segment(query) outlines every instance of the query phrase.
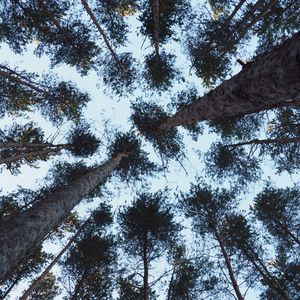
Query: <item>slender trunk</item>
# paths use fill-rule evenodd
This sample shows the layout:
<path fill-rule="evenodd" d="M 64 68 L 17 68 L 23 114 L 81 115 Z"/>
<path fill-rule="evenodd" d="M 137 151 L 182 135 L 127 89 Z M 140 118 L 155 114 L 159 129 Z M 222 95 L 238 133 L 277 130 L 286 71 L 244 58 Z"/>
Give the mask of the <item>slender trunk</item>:
<path fill-rule="evenodd" d="M 4 299 L 8 296 L 11 291 L 15 286 L 21 278 L 21 275 L 20 275 L 16 277 L 14 281 L 9 287 L 2 295 L 2 299 Z"/>
<path fill-rule="evenodd" d="M 113 49 L 105 33 L 97 19 L 86 0 L 81 0 L 82 3 L 86 11 L 89 15 L 97 29 L 103 39 L 106 46 L 110 52 L 113 58 L 116 62 L 118 66 L 122 69 L 123 68 L 121 63 L 117 55 Z"/>
<path fill-rule="evenodd" d="M 87 273 L 87 269 L 85 269 L 80 279 L 76 284 L 75 288 L 74 289 L 73 295 L 71 296 L 70 300 L 77 300 L 82 298 L 78 297 L 77 297 L 79 292 L 83 285 L 85 277 Z"/>
<path fill-rule="evenodd" d="M 247 0 L 240 0 L 238 4 L 237 4 L 232 12 L 228 17 L 226 21 L 229 26 L 232 20 L 235 16 L 242 6 L 246 1 Z"/>
<path fill-rule="evenodd" d="M 246 34 L 251 27 L 259 21 L 276 2 L 278 0 L 271 0 L 263 9 L 260 13 L 255 16 L 252 21 L 241 30 L 239 34 L 239 38 L 237 39 L 241 40 Z"/>
<path fill-rule="evenodd" d="M 261 139 L 263 140 L 255 139 L 249 141 L 233 144 L 225 145 L 225 147 L 230 148 L 235 148 L 248 145 L 252 145 L 277 144 L 297 143 L 300 142 L 300 137 L 295 137 L 291 138 L 284 138 L 266 139 Z"/>
<path fill-rule="evenodd" d="M 143 253 L 143 265 L 144 269 L 143 280 L 143 296 L 144 300 L 149 300 L 149 284 L 148 280 L 149 276 L 148 263 L 148 259 L 147 254 L 148 246 L 147 233 L 145 237 L 144 236 Z"/>
<path fill-rule="evenodd" d="M 32 292 L 36 289 L 52 268 L 59 260 L 69 248 L 71 245 L 77 238 L 84 228 L 88 223 L 90 221 L 91 217 L 89 217 L 81 226 L 76 233 L 69 241 L 65 246 L 53 260 L 42 273 L 37 279 L 33 281 L 33 282 L 30 286 L 19 299 L 20 300 L 26 300 Z"/>
<path fill-rule="evenodd" d="M 88 172 L 84 175 L 75 180 L 67 186 L 55 189 L 52 194 L 38 202 L 32 207 L 0 224 L 0 278 L 4 277 L 6 273 L 17 266 L 23 257 L 27 256 L 35 245 L 39 245 L 43 239 L 53 228 L 59 224 L 68 216 L 71 211 L 78 203 L 104 180 L 120 162 L 125 157 L 130 153 L 121 153 L 104 164 Z"/>
<path fill-rule="evenodd" d="M 230 259 L 225 248 L 224 243 L 215 225 L 212 224 L 211 227 L 218 242 L 223 256 L 225 261 L 226 266 L 228 271 L 231 282 L 232 285 L 238 300 L 244 300 L 244 297 L 243 297 L 238 285 L 237 281 L 234 274 Z"/>
<path fill-rule="evenodd" d="M 267 54 L 259 57 L 254 61 L 246 64 L 242 71 L 228 80 L 226 80 L 219 86 L 202 97 L 200 97 L 195 101 L 183 109 L 180 110 L 159 126 L 159 131 L 169 130 L 174 127 L 181 125 L 187 125 L 198 121 L 222 119 L 229 117 L 241 116 L 252 113 L 272 108 L 277 105 L 288 103 L 293 99 L 300 99 L 300 33 L 297 33 L 283 44 Z"/>
<path fill-rule="evenodd" d="M 256 269 L 259 272 L 269 285 L 272 288 L 281 296 L 286 300 L 290 300 L 290 297 L 289 297 L 284 289 L 272 275 L 257 254 L 247 242 L 246 244 L 247 248 L 250 252 L 250 256 L 246 249 L 246 254 L 248 258 L 253 265 Z"/>
<path fill-rule="evenodd" d="M 0 164 L 7 164 L 31 157 L 40 156 L 56 153 L 57 153 L 63 149 L 65 148 L 63 147 L 58 147 L 60 148 L 46 149 L 45 149 L 37 151 L 27 152 L 19 154 L 18 154 L 14 156 L 3 158 L 0 158 Z M 1 153 L 0 152 L 0 157 L 1 157 Z"/>
<path fill-rule="evenodd" d="M 0 143 L 0 149 L 5 148 L 19 148 L 24 149 L 41 148 L 45 148 L 49 147 L 50 148 L 57 148 L 63 146 L 71 146 L 71 144 L 55 144 L 57 145 L 50 143 L 31 143 L 13 142 L 2 142 L 4 143 Z"/>
<path fill-rule="evenodd" d="M 159 56 L 159 1 L 157 0 L 153 0 L 152 5 L 153 20 L 154 24 L 154 37 L 155 51 L 157 56 Z"/>
<path fill-rule="evenodd" d="M 174 266 L 172 273 L 168 289 L 167 296 L 167 300 L 171 300 L 172 299 L 173 289 L 173 284 L 175 272 L 176 268 Z"/>
<path fill-rule="evenodd" d="M 237 25 L 235 29 L 235 32 L 241 31 L 240 30 L 245 23 L 247 22 L 249 18 L 253 16 L 256 10 L 261 6 L 262 6 L 265 1 L 266 0 L 258 0 L 250 9 L 242 19 Z"/>

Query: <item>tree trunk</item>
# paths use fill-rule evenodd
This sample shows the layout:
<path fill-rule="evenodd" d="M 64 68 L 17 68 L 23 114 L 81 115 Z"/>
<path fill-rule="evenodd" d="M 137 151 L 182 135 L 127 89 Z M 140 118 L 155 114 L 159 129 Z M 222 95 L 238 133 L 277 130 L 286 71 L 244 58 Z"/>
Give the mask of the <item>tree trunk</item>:
<path fill-rule="evenodd" d="M 43 150 L 28 152 L 22 153 L 14 156 L 3 158 L 0 158 L 0 164 L 7 164 L 24 159 L 28 158 L 29 157 L 39 156 L 46 155 L 59 152 L 61 150 L 65 148 L 63 147 L 59 147 L 57 148 L 43 149 Z M 1 157 L 1 153 L 0 152 L 0 157 Z"/>
<path fill-rule="evenodd" d="M 258 140 L 260 139 L 255 139 L 245 142 L 238 143 L 234 144 L 224 145 L 224 147 L 233 149 L 239 147 L 249 145 L 256 145 L 275 144 L 280 144 L 295 143 L 299 143 L 300 141 L 300 137 L 294 137 L 292 138 L 282 138 L 268 139 Z"/>
<path fill-rule="evenodd" d="M 41 282 L 46 276 L 50 271 L 52 268 L 59 260 L 69 248 L 74 241 L 75 241 L 86 225 L 87 225 L 91 218 L 91 215 L 80 227 L 76 233 L 69 241 L 65 246 L 53 260 L 42 273 L 36 280 L 34 280 L 30 286 L 19 299 L 20 300 L 26 300 L 34 290 L 38 287 Z"/>
<path fill-rule="evenodd" d="M 67 186 L 54 190 L 52 194 L 38 202 L 32 207 L 0 224 L 0 278 L 4 277 L 10 270 L 15 268 L 23 258 L 29 254 L 34 246 L 40 244 L 43 239 L 53 228 L 59 224 L 68 216 L 71 211 L 88 193 L 99 185 L 112 171 L 120 162 L 122 158 L 126 157 L 130 153 L 121 153 L 104 164 L 92 170 L 75 180 Z"/>
<path fill-rule="evenodd" d="M 244 297 L 243 297 L 238 285 L 237 281 L 234 274 L 230 259 L 225 248 L 224 243 L 215 225 L 212 224 L 211 227 L 218 242 L 221 249 L 222 254 L 224 258 L 226 266 L 228 271 L 232 286 L 234 290 L 238 300 L 244 300 Z"/>
<path fill-rule="evenodd" d="M 222 119 L 229 117 L 241 116 L 252 113 L 272 108 L 277 105 L 287 103 L 294 99 L 298 100 L 300 96 L 300 33 L 297 33 L 283 44 L 267 54 L 259 57 L 254 61 L 246 64 L 242 71 L 228 80 L 226 80 L 219 86 L 183 109 L 180 110 L 159 126 L 160 131 L 168 130 L 174 127 L 182 125 L 187 125 L 198 121 Z"/>
<path fill-rule="evenodd" d="M 245 0 L 240 0 L 238 4 L 236 6 L 232 12 L 228 17 L 226 21 L 229 26 L 232 20 L 240 9 L 242 5 L 247 1 Z"/>
<path fill-rule="evenodd" d="M 143 265 L 144 269 L 143 280 L 143 295 L 144 300 L 149 300 L 149 283 L 148 281 L 149 277 L 148 260 L 147 254 L 148 252 L 148 246 L 147 233 L 144 239 L 143 250 Z"/>
<path fill-rule="evenodd" d="M 249 252 L 248 254 L 246 249 L 246 255 L 255 268 L 262 276 L 271 288 L 279 295 L 285 300 L 290 300 L 290 297 L 289 297 L 284 289 L 272 275 L 267 268 L 264 263 L 259 257 L 258 255 L 247 242 L 246 244 L 247 248 L 248 249 L 250 253 Z"/>
<path fill-rule="evenodd" d="M 86 11 L 89 15 L 93 22 L 99 32 L 112 56 L 116 62 L 118 66 L 122 69 L 123 69 L 122 65 L 111 45 L 104 31 L 101 26 L 96 17 L 92 11 L 86 0 L 81 0 L 82 3 Z"/>
<path fill-rule="evenodd" d="M 154 37 L 155 51 L 157 56 L 159 56 L 159 1 L 157 0 L 152 0 L 152 10 L 154 26 Z"/>
<path fill-rule="evenodd" d="M 83 285 L 84 281 L 85 278 L 87 273 L 88 273 L 87 269 L 85 269 L 79 281 L 78 280 L 75 286 L 73 294 L 70 299 L 70 300 L 74 300 L 83 299 L 79 297 L 78 298 L 78 294 Z"/>

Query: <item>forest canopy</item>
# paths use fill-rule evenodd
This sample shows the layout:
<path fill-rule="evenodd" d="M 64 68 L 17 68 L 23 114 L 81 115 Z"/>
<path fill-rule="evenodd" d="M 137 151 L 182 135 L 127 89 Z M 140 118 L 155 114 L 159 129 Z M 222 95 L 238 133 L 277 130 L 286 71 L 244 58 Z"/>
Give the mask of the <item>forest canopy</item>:
<path fill-rule="evenodd" d="M 100 0 L 7 0 L 0 3 L 0 286 L 0 299 L 192 300 L 196 299 L 281 300 L 298 300 L 300 296 L 300 44 L 300 2 L 296 0 Z"/>

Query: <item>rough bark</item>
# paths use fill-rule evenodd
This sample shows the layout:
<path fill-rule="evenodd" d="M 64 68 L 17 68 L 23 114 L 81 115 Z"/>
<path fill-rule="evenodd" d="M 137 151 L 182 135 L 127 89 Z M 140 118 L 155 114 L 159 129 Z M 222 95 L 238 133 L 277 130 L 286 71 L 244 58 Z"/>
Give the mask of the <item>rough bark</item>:
<path fill-rule="evenodd" d="M 216 227 L 217 226 L 211 225 L 212 229 L 220 247 L 221 251 L 225 261 L 226 267 L 228 271 L 231 283 L 236 295 L 238 300 L 244 300 L 244 297 L 243 297 L 238 285 L 237 281 L 234 274 L 230 259 L 225 248 L 224 243 Z"/>
<path fill-rule="evenodd" d="M 225 81 L 219 86 L 183 109 L 180 110 L 160 125 L 159 130 L 164 131 L 180 125 L 187 125 L 199 121 L 220 119 L 244 115 L 272 108 L 280 104 L 284 107 L 284 102 L 288 105 L 291 100 L 300 98 L 300 33 L 297 33 L 282 45 L 275 48 L 269 53 L 259 57 L 255 61 L 247 63 L 240 73 Z"/>
<path fill-rule="evenodd" d="M 27 289 L 19 299 L 20 300 L 27 300 L 30 295 L 38 286 L 50 271 L 52 268 L 60 259 L 69 248 L 71 245 L 77 238 L 84 228 L 88 223 L 91 217 L 89 217 L 81 226 L 76 233 L 68 242 L 65 246 L 59 253 L 52 261 L 37 279 L 35 279 L 28 289 Z"/>
<path fill-rule="evenodd" d="M 112 171 L 119 163 L 123 157 L 127 156 L 129 153 L 121 153 L 103 165 L 96 168 L 69 184 L 68 186 L 59 188 L 46 198 L 38 202 L 32 207 L 25 211 L 9 219 L 0 225 L 0 278 L 5 277 L 5 274 L 16 267 L 22 259 L 28 255 L 36 245 L 40 244 L 43 239 L 53 228 L 59 224 L 68 216 L 71 211 L 88 193 L 99 185 Z"/>

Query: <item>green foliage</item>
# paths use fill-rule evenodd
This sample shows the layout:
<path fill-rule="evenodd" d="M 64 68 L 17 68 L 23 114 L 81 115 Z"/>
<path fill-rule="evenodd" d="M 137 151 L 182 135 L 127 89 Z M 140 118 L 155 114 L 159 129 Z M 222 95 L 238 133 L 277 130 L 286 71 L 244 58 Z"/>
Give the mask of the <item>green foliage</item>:
<path fill-rule="evenodd" d="M 260 177 L 261 171 L 259 164 L 259 159 L 251 155 L 247 154 L 245 150 L 242 147 L 232 148 L 222 145 L 222 143 L 214 143 L 206 154 L 205 157 L 206 170 L 206 174 L 213 177 L 220 181 L 228 177 L 229 182 L 234 185 L 238 187 L 242 188 L 246 187 L 249 182 L 253 182 L 257 181 Z"/>
<path fill-rule="evenodd" d="M 163 44 L 173 37 L 176 27 L 182 25 L 189 12 L 190 7 L 188 1 L 184 0 L 159 0 L 159 43 Z M 141 10 L 141 14 L 138 18 L 142 25 L 140 29 L 141 33 L 149 38 L 152 44 L 154 43 L 154 25 L 152 7 L 152 1 L 141 1 L 139 8 Z"/>
<path fill-rule="evenodd" d="M 111 159 L 116 156 L 120 153 L 128 153 L 130 154 L 123 158 L 114 171 L 119 177 L 119 178 L 128 182 L 132 182 L 136 180 L 141 180 L 146 175 L 152 175 L 156 172 L 160 170 L 156 165 L 149 160 L 145 151 L 141 150 L 141 141 L 131 132 L 127 133 L 116 133 L 114 140 L 108 148 L 108 155 Z"/>
<path fill-rule="evenodd" d="M 161 51 L 159 55 L 152 53 L 146 56 L 145 61 L 145 69 L 143 75 L 146 80 L 148 84 L 150 89 L 156 89 L 160 91 L 168 90 L 167 89 L 172 86 L 172 81 L 178 77 L 178 70 L 174 69 L 175 55 L 168 54 L 163 51 Z"/>
<path fill-rule="evenodd" d="M 181 137 L 176 128 L 171 129 L 163 132 L 159 131 L 159 127 L 170 115 L 164 111 L 163 108 L 153 103 L 148 103 L 140 101 L 132 104 L 132 108 L 133 112 L 131 116 L 131 119 L 141 135 L 147 140 L 151 142 L 162 158 L 172 159 L 174 158 L 179 159 L 182 155 L 182 151 L 184 146 L 181 140 Z"/>
<path fill-rule="evenodd" d="M 87 157 L 92 155 L 97 151 L 100 144 L 100 141 L 96 137 L 90 130 L 88 125 L 83 125 L 75 127 L 74 127 L 67 138 L 68 141 L 71 145 L 70 152 L 75 156 L 83 157 Z"/>
<path fill-rule="evenodd" d="M 167 194 L 159 190 L 157 193 L 151 194 L 145 192 L 138 195 L 138 198 L 135 199 L 129 207 L 125 207 L 119 211 L 117 219 L 120 227 L 121 233 L 122 245 L 127 253 L 132 256 L 141 258 L 145 240 L 147 245 L 147 255 L 149 262 L 159 256 L 170 247 L 178 234 L 181 226 L 173 221 L 174 216 L 172 212 L 172 207 L 167 204 Z"/>
<path fill-rule="evenodd" d="M 300 240 L 298 237 L 300 233 L 299 222 L 300 224 L 300 214 L 298 208 L 300 205 L 300 191 L 296 188 L 277 189 L 268 184 L 256 197 L 254 200 L 253 212 L 258 220 L 260 220 L 272 235 L 288 246 L 288 248 L 291 248 L 293 244 L 300 246 Z"/>

